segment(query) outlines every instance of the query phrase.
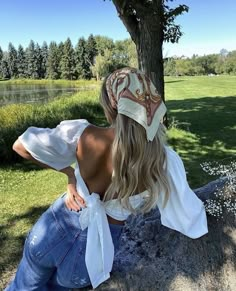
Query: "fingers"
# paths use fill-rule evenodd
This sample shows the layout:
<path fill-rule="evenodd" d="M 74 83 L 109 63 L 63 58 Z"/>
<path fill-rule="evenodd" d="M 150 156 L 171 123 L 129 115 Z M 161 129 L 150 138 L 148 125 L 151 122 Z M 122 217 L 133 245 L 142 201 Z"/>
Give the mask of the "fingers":
<path fill-rule="evenodd" d="M 75 186 L 70 184 L 67 188 L 67 193 L 65 201 L 65 203 L 68 209 L 76 211 L 78 211 L 82 208 L 86 206 L 85 203 L 84 199 L 77 193 Z"/>
<path fill-rule="evenodd" d="M 67 194 L 65 201 L 65 203 L 68 209 L 70 210 L 79 211 L 80 209 L 81 208 L 75 200 L 74 197 L 71 197 Z"/>
<path fill-rule="evenodd" d="M 85 203 L 84 199 L 76 192 L 77 193 L 73 193 L 74 199 L 76 203 L 82 207 L 85 207 L 86 206 Z"/>

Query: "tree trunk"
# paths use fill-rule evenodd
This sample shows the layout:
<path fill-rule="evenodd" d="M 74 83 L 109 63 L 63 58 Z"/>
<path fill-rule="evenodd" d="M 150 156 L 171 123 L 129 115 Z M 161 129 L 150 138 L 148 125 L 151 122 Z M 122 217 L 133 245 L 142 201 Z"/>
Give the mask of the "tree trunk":
<path fill-rule="evenodd" d="M 139 68 L 145 72 L 151 79 L 162 97 L 165 101 L 164 94 L 164 83 L 163 60 L 162 54 L 163 34 L 162 17 L 163 13 L 162 0 L 153 0 L 151 5 L 139 4 L 143 1 L 116 0 L 112 0 L 117 10 L 119 16 L 129 33 L 136 46 L 138 58 Z M 130 14 L 130 4 L 135 10 L 135 15 Z"/>
<path fill-rule="evenodd" d="M 160 25 L 155 26 L 153 23 L 153 17 L 146 16 L 148 18 L 139 24 L 140 28 L 136 40 L 136 46 L 138 58 L 139 68 L 147 74 L 151 79 L 162 97 L 163 100 L 165 100 L 164 93 L 164 74 L 163 67 L 162 44 L 162 34 Z"/>

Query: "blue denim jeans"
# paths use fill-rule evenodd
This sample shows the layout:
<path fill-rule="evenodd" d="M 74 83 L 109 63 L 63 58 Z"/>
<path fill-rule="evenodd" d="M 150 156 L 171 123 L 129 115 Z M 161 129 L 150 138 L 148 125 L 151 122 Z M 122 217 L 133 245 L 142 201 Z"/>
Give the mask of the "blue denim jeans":
<path fill-rule="evenodd" d="M 80 212 L 72 211 L 68 210 L 64 202 L 66 194 L 62 194 L 50 207 L 46 212 L 44 212 L 27 236 L 24 247 L 23 256 L 14 279 L 4 291 L 60 291 L 69 290 L 72 288 L 83 288 L 90 285 L 90 281 L 85 262 L 85 255 L 87 236 L 87 228 L 82 232 L 79 222 Z M 123 227 L 122 225 L 109 224 L 115 249 L 115 253 L 118 250 L 120 238 Z"/>

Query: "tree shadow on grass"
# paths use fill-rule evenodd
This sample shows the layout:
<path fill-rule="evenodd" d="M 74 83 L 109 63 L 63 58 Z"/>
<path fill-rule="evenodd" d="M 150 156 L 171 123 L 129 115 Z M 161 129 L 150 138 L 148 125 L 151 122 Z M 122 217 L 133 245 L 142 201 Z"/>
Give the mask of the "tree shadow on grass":
<path fill-rule="evenodd" d="M 35 171 L 39 171 L 44 169 L 38 165 L 37 165 L 32 162 L 28 160 L 24 160 L 23 158 L 21 159 L 18 160 L 18 161 L 11 164 L 10 165 L 5 163 L 2 165 L 0 165 L 0 168 L 1 170 L 12 171 L 18 170 L 26 172 Z"/>
<path fill-rule="evenodd" d="M 227 164 L 231 159 L 235 159 L 236 149 L 236 121 L 235 117 L 236 107 L 236 96 L 221 97 L 215 96 L 217 97 L 207 97 L 192 99 L 166 101 L 169 112 L 169 118 L 176 124 L 176 128 L 185 130 L 180 134 L 176 129 L 171 129 L 172 134 L 170 134 L 169 143 L 179 152 L 185 163 L 187 169 L 191 169 L 190 178 L 194 187 L 203 185 L 210 180 L 205 174 L 199 181 L 200 163 L 207 162 L 216 161 Z"/>
<path fill-rule="evenodd" d="M 167 105 L 169 112 L 169 116 L 174 117 L 180 122 L 184 122 L 189 124 L 189 131 L 197 135 L 200 139 L 201 145 L 209 145 L 214 144 L 216 140 L 224 143 L 225 147 L 230 148 L 235 147 L 236 143 L 236 139 L 232 138 L 235 133 L 236 129 L 236 120 L 235 116 L 236 108 L 236 96 L 220 97 L 216 96 L 214 97 L 206 97 L 195 99 L 175 100 L 167 101 Z"/>
<path fill-rule="evenodd" d="M 183 82 L 187 80 L 181 79 L 179 80 L 174 80 L 166 81 L 163 83 L 167 84 L 165 83 L 170 83 Z"/>
<path fill-rule="evenodd" d="M 16 267 L 19 262 L 21 257 L 22 257 L 22 253 L 24 242 L 26 235 L 20 234 L 15 236 L 10 234 L 17 225 L 17 223 L 21 222 L 22 220 L 27 221 L 27 224 L 33 225 L 41 214 L 47 209 L 49 205 L 41 207 L 32 207 L 26 212 L 19 215 L 12 216 L 5 224 L 0 224 L 0 278 L 7 277 L 2 274 L 10 272 L 10 273 L 6 281 L 0 282 L 0 290 L 1 288 L 5 287 L 9 280 L 11 275 L 11 271 Z"/>

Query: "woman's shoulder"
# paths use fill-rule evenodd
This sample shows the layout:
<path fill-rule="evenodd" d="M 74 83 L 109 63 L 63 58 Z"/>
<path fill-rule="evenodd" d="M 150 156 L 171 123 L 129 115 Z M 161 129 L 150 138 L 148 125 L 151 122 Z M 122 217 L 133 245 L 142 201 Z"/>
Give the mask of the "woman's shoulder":
<path fill-rule="evenodd" d="M 78 148 L 82 148 L 80 149 L 84 151 L 82 152 L 94 152 L 95 155 L 99 156 L 106 152 L 110 146 L 111 146 L 113 141 L 113 137 L 110 130 L 106 128 L 99 127 L 90 123 L 89 123 L 87 127 L 84 130 L 79 140 L 78 141 Z"/>
<path fill-rule="evenodd" d="M 73 120 L 64 120 L 59 123 L 56 127 L 51 129 L 49 128 L 36 128 L 32 127 L 28 129 L 36 131 L 43 133 L 43 132 L 49 136 L 57 141 L 57 139 L 64 140 L 64 142 L 69 143 L 76 145 L 76 144 L 83 132 L 90 123 L 85 119 L 75 119 Z"/>
<path fill-rule="evenodd" d="M 83 132 L 85 128 L 89 126 L 91 124 L 85 119 L 74 119 L 72 120 L 64 120 L 59 123 L 56 128 L 63 132 L 67 133 L 69 135 L 79 135 Z"/>
<path fill-rule="evenodd" d="M 113 141 L 111 133 L 110 134 L 109 129 L 98 127 L 92 124 L 88 124 L 90 125 L 86 127 L 78 141 L 76 153 L 78 162 L 83 165 L 84 169 L 89 169 L 89 172 L 96 172 L 99 168 L 103 169 L 109 167 L 109 163 L 111 155 L 112 141 Z"/>

